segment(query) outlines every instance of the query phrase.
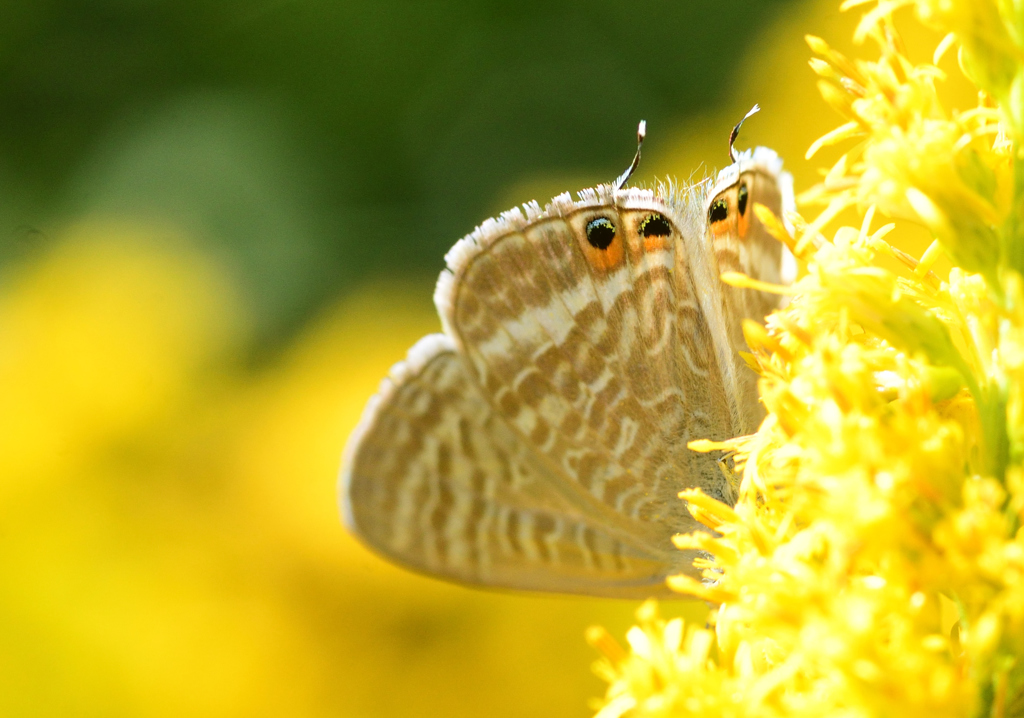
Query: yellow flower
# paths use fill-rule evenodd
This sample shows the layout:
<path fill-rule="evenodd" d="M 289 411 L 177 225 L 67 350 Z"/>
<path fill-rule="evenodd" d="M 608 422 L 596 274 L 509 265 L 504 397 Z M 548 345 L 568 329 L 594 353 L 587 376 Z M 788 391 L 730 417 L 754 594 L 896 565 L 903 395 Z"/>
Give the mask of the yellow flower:
<path fill-rule="evenodd" d="M 677 547 L 703 551 L 702 578 L 672 577 L 672 588 L 716 605 L 711 632 L 658 618 L 654 605 L 642 606 L 626 652 L 598 629 L 589 636 L 605 656 L 597 670 L 611 684 L 598 716 L 1024 716 L 1024 339 L 1024 201 L 1024 153 L 1019 152 L 1024 99 L 1024 16 L 1011 3 L 988 0 L 861 0 L 844 4 L 866 8 L 856 39 L 871 39 L 880 50 L 877 61 L 848 60 L 817 38 L 809 38 L 823 95 L 848 121 L 810 147 L 809 157 L 828 144 L 853 143 L 803 201 L 826 206 L 810 224 L 792 216 L 799 234 L 791 238 L 765 207 L 754 207 L 765 224 L 794 249 L 806 268 L 789 305 L 746 331 L 768 416 L 756 434 L 723 442 L 693 441 L 691 449 L 729 451 L 742 475 L 737 505 L 730 507 L 693 489 L 681 492 L 695 518 L 713 531 L 678 535 Z M 935 64 L 914 64 L 907 58 L 892 18 L 894 9 L 913 5 L 920 20 L 950 32 L 935 54 L 958 44 L 961 65 L 980 90 L 978 105 L 961 112 L 944 108 L 936 86 L 945 77 Z M 873 228 L 877 214 L 925 225 L 936 240 L 919 260 L 885 241 L 894 224 Z M 820 231 L 850 206 L 864 211 L 861 227 L 840 227 L 828 241 Z M 944 251 L 955 265 L 945 278 L 934 273 L 935 258 Z M 906 267 L 902 274 L 885 268 L 881 258 L 896 258 Z"/>
<path fill-rule="evenodd" d="M 860 140 L 833 165 L 822 184 L 805 193 L 803 200 L 829 202 L 829 210 L 811 227 L 813 232 L 847 206 L 876 206 L 887 215 L 925 224 L 958 265 L 971 272 L 993 272 L 1000 260 L 999 227 L 1006 221 L 1010 206 L 1012 175 L 1006 142 L 993 142 L 1001 132 L 1000 113 L 983 94 L 978 106 L 963 112 L 947 112 L 940 102 L 935 83 L 944 75 L 934 64 L 912 64 L 901 52 L 901 43 L 888 15 L 868 14 L 878 24 L 862 25 L 859 31 L 873 39 L 882 50 L 878 61 L 851 61 L 834 51 L 820 38 L 808 37 L 809 46 L 822 58 L 812 60 L 823 96 L 850 121 L 813 143 L 807 154 L 809 159 L 822 147 L 853 138 Z"/>

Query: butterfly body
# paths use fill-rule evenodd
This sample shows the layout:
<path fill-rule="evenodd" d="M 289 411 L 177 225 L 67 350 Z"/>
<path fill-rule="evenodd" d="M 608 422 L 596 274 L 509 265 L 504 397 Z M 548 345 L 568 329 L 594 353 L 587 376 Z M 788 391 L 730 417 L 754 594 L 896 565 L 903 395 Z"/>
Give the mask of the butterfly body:
<path fill-rule="evenodd" d="M 486 222 L 450 250 L 434 296 L 445 333 L 424 337 L 392 371 L 366 410 L 347 447 L 341 482 L 342 506 L 347 526 L 374 549 L 411 568 L 460 582 L 521 589 L 627 597 L 663 594 L 666 575 L 692 571 L 692 555 L 673 548 L 671 535 L 698 529 L 677 492 L 693 485 L 730 504 L 735 498 L 715 455 L 690 452 L 686 442 L 697 438 L 724 439 L 752 432 L 764 415 L 757 398 L 756 377 L 742 362 L 742 318 L 761 320 L 777 303 L 775 295 L 724 286 L 718 278 L 723 271 L 741 271 L 763 281 L 781 281 L 783 249 L 758 224 L 751 207 L 756 200 L 780 214 L 792 195 L 775 153 L 760 149 L 742 156 L 713 183 L 642 190 L 602 186 L 581 192 L 577 202 L 562 194 L 543 208 L 534 202 Z"/>

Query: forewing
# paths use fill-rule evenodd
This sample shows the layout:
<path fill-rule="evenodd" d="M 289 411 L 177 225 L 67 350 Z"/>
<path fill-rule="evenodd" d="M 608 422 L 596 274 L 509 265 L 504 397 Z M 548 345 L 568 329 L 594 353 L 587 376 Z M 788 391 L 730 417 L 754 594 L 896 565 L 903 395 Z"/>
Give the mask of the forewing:
<path fill-rule="evenodd" d="M 482 396 L 474 377 L 448 337 L 431 334 L 412 348 L 406 361 L 397 365 L 367 408 L 359 428 L 350 439 L 342 476 L 342 510 L 349 528 L 373 548 L 406 567 L 457 581 L 508 588 L 625 597 L 641 597 L 665 594 L 664 577 L 682 569 L 689 559 L 668 545 L 665 551 L 652 550 L 643 540 L 615 528 L 604 515 L 583 510 L 565 482 Z"/>
<path fill-rule="evenodd" d="M 699 242 L 701 232 L 688 221 L 689 198 L 661 199 L 649 191 L 597 188 L 573 203 L 567 195 L 555 199 L 545 210 L 528 204 L 526 216 L 514 211 L 484 225 L 453 248 L 435 296 L 443 324 L 468 361 L 487 400 L 575 494 L 577 503 L 589 516 L 603 513 L 618 530 L 640 537 L 654 550 L 671 550 L 670 535 L 696 528 L 678 493 L 684 487 L 699 486 L 710 494 L 731 502 L 731 490 L 715 457 L 688 451 L 688 439 L 725 438 L 738 434 L 713 340 L 690 273 L 682 235 Z M 615 234 L 595 237 L 587 229 L 597 221 L 611 223 Z"/>

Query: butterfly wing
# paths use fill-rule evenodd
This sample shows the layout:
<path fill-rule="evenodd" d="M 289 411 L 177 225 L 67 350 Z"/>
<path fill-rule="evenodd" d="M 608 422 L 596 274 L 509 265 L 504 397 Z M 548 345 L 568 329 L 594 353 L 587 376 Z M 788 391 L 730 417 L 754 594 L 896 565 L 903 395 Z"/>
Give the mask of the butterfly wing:
<path fill-rule="evenodd" d="M 754 203 L 764 204 L 778 217 L 784 217 L 784 211 L 793 209 L 792 177 L 782 171 L 782 160 L 767 147 L 741 153 L 732 165 L 721 172 L 709 190 L 704 204 L 705 228 L 705 244 L 713 247 L 712 273 L 739 272 L 758 280 L 774 284 L 789 284 L 795 277 L 795 260 L 786 248 L 769 234 L 754 213 Z M 748 351 L 741 327 L 743 318 L 763 322 L 765 316 L 780 306 L 783 297 L 754 289 L 720 285 L 721 305 L 725 318 L 723 325 L 728 336 L 731 356 L 738 359 L 739 352 Z M 740 413 L 758 421 L 763 413 L 757 402 L 756 377 L 737 363 L 736 376 L 744 402 Z M 747 433 L 757 427 L 755 423 L 740 433 Z"/>
<path fill-rule="evenodd" d="M 600 188 L 583 193 L 578 203 L 563 195 L 544 209 L 527 205 L 527 213 L 508 212 L 458 243 L 448 255 L 449 273 L 442 274 L 435 297 L 445 329 L 465 356 L 484 395 L 516 431 L 553 469 L 583 511 L 612 508 L 616 528 L 643 538 L 655 552 L 671 548 L 671 534 L 694 529 L 694 523 L 677 492 L 698 485 L 709 494 L 730 502 L 733 496 L 715 457 L 691 452 L 685 444 L 695 438 L 723 439 L 741 434 L 737 398 L 723 373 L 722 358 L 727 354 L 715 341 L 714 328 L 723 321 L 720 309 L 712 320 L 699 293 L 715 293 L 715 286 L 700 287 L 692 278 L 688 254 L 699 251 L 703 234 L 697 213 L 702 197 L 676 193 L 664 197 L 649 191 Z"/>
<path fill-rule="evenodd" d="M 710 184 L 679 190 L 669 186 L 655 192 L 601 187 L 583 192 L 578 203 L 563 194 L 542 210 L 535 202 L 486 222 L 450 251 L 434 297 L 447 334 L 428 337 L 393 371 L 350 441 L 343 476 L 343 510 L 350 528 L 373 547 L 404 565 L 453 580 L 514 588 L 625 597 L 662 594 L 665 576 L 691 570 L 691 556 L 672 547 L 672 534 L 698 529 L 677 493 L 691 485 L 731 503 L 733 496 L 716 457 L 687 450 L 688 439 L 723 439 L 752 431 L 764 413 L 757 401 L 756 378 L 737 358 L 738 317 L 764 318 L 758 305 L 725 296 L 719 278 L 718 245 L 706 232 Z M 748 249 L 738 265 L 775 260 L 767 244 L 767 259 Z M 779 185 L 779 177 L 767 172 L 768 191 Z"/>
<path fill-rule="evenodd" d="M 474 378 L 448 336 L 431 334 L 412 348 L 406 361 L 397 365 L 365 412 L 359 428 L 350 440 L 342 478 L 342 506 L 347 526 L 371 546 L 401 564 L 420 571 L 462 582 L 520 589 L 625 597 L 665 594 L 666 566 L 684 561 L 679 551 L 652 552 L 639 538 L 610 529 L 606 517 L 581 511 L 573 497 L 566 495 L 563 478 L 553 475 L 543 458 L 525 443 L 482 395 Z"/>

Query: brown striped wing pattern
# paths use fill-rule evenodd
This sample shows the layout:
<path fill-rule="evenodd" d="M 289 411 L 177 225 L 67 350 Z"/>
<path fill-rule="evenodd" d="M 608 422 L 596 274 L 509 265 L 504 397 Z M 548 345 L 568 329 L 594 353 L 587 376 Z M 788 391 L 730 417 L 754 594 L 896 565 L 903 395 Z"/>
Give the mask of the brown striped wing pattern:
<path fill-rule="evenodd" d="M 670 536 L 698 528 L 677 493 L 693 485 L 729 503 L 734 495 L 717 456 L 689 451 L 687 441 L 699 438 L 724 439 L 753 431 L 762 417 L 754 376 L 738 357 L 741 318 L 763 319 L 778 298 L 748 289 L 728 294 L 718 278 L 723 262 L 760 279 L 778 280 L 781 254 L 760 226 L 749 222 L 755 200 L 780 212 L 787 189 L 775 154 L 760 150 L 744 155 L 714 183 L 650 190 L 599 188 L 582 192 L 578 201 L 561 195 L 544 208 L 532 203 L 487 222 L 451 249 L 435 295 L 445 334 L 424 338 L 390 374 L 349 443 L 342 475 L 342 503 L 347 525 L 375 550 L 412 569 L 468 583 L 521 589 L 627 597 L 665 594 L 664 577 L 689 570 L 693 556 L 674 549 Z M 744 215 L 728 226 L 709 221 L 709 207 L 724 197 L 739 212 L 739 182 L 747 183 Z"/>
<path fill-rule="evenodd" d="M 554 479 L 545 463 L 482 395 L 470 370 L 447 335 L 429 335 L 412 348 L 406 361 L 396 366 L 377 398 L 382 405 L 349 464 L 346 523 L 374 548 L 402 565 L 465 583 L 556 591 L 642 597 L 660 591 L 654 580 L 673 557 L 650 549 L 642 537 L 616 537 L 606 529 L 603 519 L 580 509 L 566 485 Z"/>

